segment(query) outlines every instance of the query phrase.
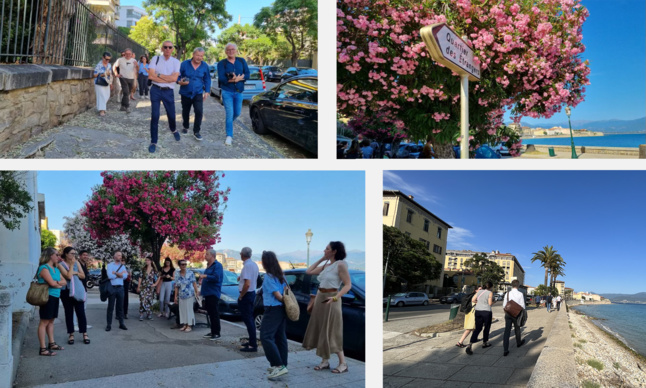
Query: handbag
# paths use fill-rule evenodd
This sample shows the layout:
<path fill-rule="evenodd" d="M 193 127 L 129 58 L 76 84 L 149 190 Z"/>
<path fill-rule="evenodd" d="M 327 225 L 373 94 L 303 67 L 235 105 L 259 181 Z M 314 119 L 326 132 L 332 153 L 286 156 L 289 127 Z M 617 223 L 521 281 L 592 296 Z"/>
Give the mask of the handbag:
<path fill-rule="evenodd" d="M 47 304 L 49 299 L 49 285 L 46 283 L 38 283 L 37 277 L 38 271 L 34 277 L 27 292 L 26 297 L 26 302 L 34 306 L 43 306 Z"/>
<path fill-rule="evenodd" d="M 507 297 L 507 302 L 504 308 L 505 313 L 514 318 L 516 318 L 523 309 L 523 307 L 519 305 L 519 304 L 512 300 L 510 302 L 509 297 L 509 292 L 507 292 L 506 299 Z"/>
<path fill-rule="evenodd" d="M 310 294 L 310 300 L 308 304 L 306 309 L 307 313 L 311 315 L 313 309 L 314 303 L 316 296 L 315 294 Z"/>
<path fill-rule="evenodd" d="M 109 84 L 107 80 L 102 76 L 98 76 L 100 77 L 97 77 L 96 85 L 103 86 L 109 86 Z"/>
<path fill-rule="evenodd" d="M 79 302 L 85 302 L 86 298 L 86 294 L 84 286 L 80 280 L 77 275 L 74 275 L 68 284 L 69 292 L 69 296 L 73 298 Z M 71 270 L 65 262 L 61 262 L 61 264 L 67 271 Z M 77 263 L 73 268 L 78 269 Z"/>
<path fill-rule="evenodd" d="M 100 297 L 101 301 L 105 302 L 108 298 L 114 294 L 114 290 L 111 283 L 110 279 L 108 277 L 107 272 L 105 266 L 105 262 L 101 272 L 102 277 L 99 283 Z M 123 267 L 123 263 L 117 270 L 116 273 Z"/>
<path fill-rule="evenodd" d="M 283 301 L 285 308 L 287 317 L 292 321 L 298 321 L 300 316 L 300 309 L 298 303 L 294 294 L 290 288 L 286 286 L 283 297 Z"/>
<path fill-rule="evenodd" d="M 474 330 L 475 328 L 475 305 L 471 310 L 470 312 L 465 315 L 464 329 L 467 330 Z"/>

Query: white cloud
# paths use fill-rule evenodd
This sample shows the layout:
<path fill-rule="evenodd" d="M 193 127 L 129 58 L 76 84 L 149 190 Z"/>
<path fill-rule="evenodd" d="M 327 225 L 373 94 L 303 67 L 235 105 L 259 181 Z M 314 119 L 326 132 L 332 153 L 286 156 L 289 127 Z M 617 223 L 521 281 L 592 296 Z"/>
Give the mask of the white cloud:
<path fill-rule="evenodd" d="M 416 201 L 422 201 L 439 204 L 439 201 L 437 197 L 431 195 L 425 191 L 423 187 L 407 182 L 393 171 L 383 171 L 383 181 L 384 189 L 389 190 L 398 190 L 408 195 L 413 195 Z"/>
<path fill-rule="evenodd" d="M 474 249 L 474 245 L 468 241 L 474 237 L 473 233 L 469 230 L 464 228 L 453 225 L 453 228 L 449 230 L 447 238 L 447 249 Z"/>

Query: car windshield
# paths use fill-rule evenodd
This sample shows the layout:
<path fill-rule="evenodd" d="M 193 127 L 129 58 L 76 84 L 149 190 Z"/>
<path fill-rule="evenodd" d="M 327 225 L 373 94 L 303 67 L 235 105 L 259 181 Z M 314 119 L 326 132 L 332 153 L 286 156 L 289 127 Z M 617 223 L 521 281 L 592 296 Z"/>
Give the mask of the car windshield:
<path fill-rule="evenodd" d="M 365 293 L 365 272 L 360 272 L 362 273 L 352 273 L 350 274 L 352 285 L 361 290 L 361 291 Z"/>
<path fill-rule="evenodd" d="M 261 78 L 260 73 L 260 69 L 258 68 L 249 68 L 250 72 L 250 75 L 249 80 L 260 80 Z"/>
<path fill-rule="evenodd" d="M 228 285 L 237 285 L 238 283 L 238 279 L 237 281 L 238 276 L 234 273 L 229 271 L 224 271 L 223 281 L 223 285 L 227 286 Z"/>

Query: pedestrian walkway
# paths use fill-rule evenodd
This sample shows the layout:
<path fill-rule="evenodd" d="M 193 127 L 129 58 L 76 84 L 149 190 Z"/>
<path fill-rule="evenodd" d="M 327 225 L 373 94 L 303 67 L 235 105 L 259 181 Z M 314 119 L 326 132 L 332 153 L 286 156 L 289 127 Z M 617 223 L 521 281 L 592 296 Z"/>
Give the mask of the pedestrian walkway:
<path fill-rule="evenodd" d="M 156 152 L 152 154 L 148 152 L 150 139 L 151 102 L 147 99 L 142 99 L 137 95 L 138 99 L 130 102 L 131 114 L 119 110 L 120 106 L 114 97 L 108 102 L 106 117 L 99 116 L 95 107 L 73 118 L 64 124 L 48 130 L 26 142 L 20 149 L 13 150 L 5 157 L 12 158 L 144 158 L 208 159 L 213 158 L 283 158 L 282 154 L 256 134 L 245 122 L 250 123 L 250 119 L 242 116 L 234 123 L 234 141 L 232 146 L 225 146 L 225 115 L 223 106 L 212 97 L 207 98 L 203 105 L 204 113 L 201 132 L 203 140 L 198 142 L 193 136 L 193 113 L 191 113 L 189 134 L 181 134 L 181 141 L 176 141 L 170 131 L 165 109 L 162 104 L 159 125 L 159 139 Z M 175 95 L 175 104 L 177 128 L 181 133 L 182 127 L 181 103 L 177 87 Z M 248 108 L 244 107 L 242 113 L 248 115 Z"/>
<path fill-rule="evenodd" d="M 130 294 L 129 319 L 124 321 L 129 330 L 120 330 L 115 319 L 110 332 L 105 332 L 107 303 L 98 302 L 98 295 L 90 290 L 90 302 L 87 307 L 88 323 L 94 326 L 87 331 L 92 344 L 83 344 L 81 335 L 77 332 L 75 336 L 75 344 L 68 346 L 62 305 L 59 311 L 59 317 L 55 322 L 55 341 L 66 348 L 53 357 L 38 356 L 38 340 L 36 334 L 38 317 L 31 321 L 24 341 L 15 383 L 16 387 L 50 386 L 64 383 L 64 387 L 147 387 L 152 386 L 175 387 L 244 387 L 300 386 L 307 383 L 308 387 L 365 387 L 365 364 L 348 358 L 349 372 L 339 375 L 333 374 L 328 370 L 318 372 L 313 369 L 320 361 L 314 351 L 304 350 L 299 343 L 289 340 L 289 372 L 272 382 L 267 379 L 269 364 L 260 345 L 258 353 L 243 353 L 238 351 L 241 338 L 247 337 L 246 328 L 238 322 L 222 321 L 221 340 L 211 341 L 202 337 L 210 329 L 197 327 L 189 333 L 169 329 L 176 321 L 155 316 L 153 320 L 138 321 L 139 300 L 136 294 Z M 196 318 L 198 322 L 205 322 L 205 316 L 197 313 Z M 330 361 L 335 366 L 336 356 Z"/>
<path fill-rule="evenodd" d="M 503 357 L 504 314 L 501 305 L 494 305 L 493 310 L 494 322 L 492 323 L 489 342 L 494 345 L 483 350 L 481 341 L 473 345 L 473 355 L 467 355 L 464 349 L 455 347 L 464 330 L 459 330 L 448 333 L 439 333 L 436 337 L 427 339 L 408 334 L 396 336 L 384 340 L 383 363 L 384 387 L 481 387 L 485 386 L 498 387 L 525 387 L 531 376 L 534 367 L 552 327 L 557 312 L 548 313 L 544 308 L 529 308 L 526 326 L 522 328 L 522 337 L 527 342 L 520 348 L 516 348 L 513 333 L 510 342 L 510 352 L 507 357 Z M 561 314 L 567 313 L 562 309 Z"/>

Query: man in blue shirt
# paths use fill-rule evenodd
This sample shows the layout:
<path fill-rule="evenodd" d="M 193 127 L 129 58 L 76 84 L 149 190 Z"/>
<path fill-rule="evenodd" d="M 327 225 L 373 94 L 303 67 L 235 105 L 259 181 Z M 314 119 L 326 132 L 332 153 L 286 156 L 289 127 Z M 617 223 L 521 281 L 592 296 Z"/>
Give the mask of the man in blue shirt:
<path fill-rule="evenodd" d="M 225 145 L 232 146 L 233 128 L 233 122 L 241 113 L 243 98 L 242 93 L 244 90 L 244 81 L 250 79 L 250 72 L 246 61 L 242 58 L 236 57 L 237 51 L 237 46 L 233 43 L 228 43 L 225 48 L 227 57 L 219 62 L 217 66 L 218 74 L 218 79 L 221 87 L 222 99 L 225 108 L 226 118 L 226 136 Z"/>
<path fill-rule="evenodd" d="M 221 295 L 221 289 L 223 281 L 223 265 L 216 260 L 216 252 L 212 249 L 208 249 L 205 255 L 207 266 L 203 274 L 200 275 L 201 283 L 201 288 L 200 293 L 203 298 L 203 303 L 209 315 L 211 326 L 211 332 L 204 335 L 204 338 L 208 338 L 211 340 L 216 340 L 220 338 L 220 333 L 221 329 L 218 308 L 219 299 Z"/>
<path fill-rule="evenodd" d="M 207 99 L 210 95 L 211 81 L 209 67 L 203 60 L 205 52 L 203 48 L 199 47 L 193 51 L 192 59 L 182 62 L 180 68 L 180 80 L 177 82 L 181 85 L 179 93 L 181 97 L 183 125 L 183 133 L 187 135 L 189 127 L 189 119 L 191 107 L 193 107 L 195 115 L 193 131 L 194 137 L 199 141 L 203 140 L 200 134 L 201 125 L 203 114 L 203 101 Z"/>
<path fill-rule="evenodd" d="M 114 261 L 107 266 L 107 274 L 112 286 L 113 292 L 109 296 L 108 303 L 106 332 L 111 330 L 112 318 L 116 299 L 116 315 L 119 322 L 119 328 L 123 330 L 128 330 L 124 323 L 123 301 L 124 297 L 124 281 L 128 276 L 128 272 L 122 260 L 122 254 L 120 251 L 116 251 L 113 256 Z"/>

